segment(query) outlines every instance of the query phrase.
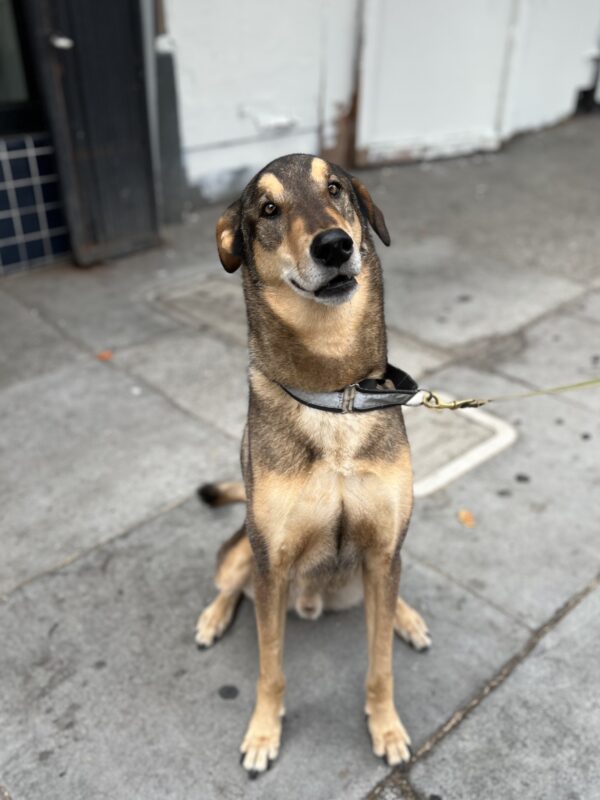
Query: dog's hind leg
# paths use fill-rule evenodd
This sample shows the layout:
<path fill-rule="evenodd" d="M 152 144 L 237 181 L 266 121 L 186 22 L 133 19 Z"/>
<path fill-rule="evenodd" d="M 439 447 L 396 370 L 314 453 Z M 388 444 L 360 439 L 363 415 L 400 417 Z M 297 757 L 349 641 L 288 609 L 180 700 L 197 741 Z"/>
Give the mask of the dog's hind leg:
<path fill-rule="evenodd" d="M 213 602 L 202 612 L 197 622 L 195 639 L 199 647 L 209 647 L 224 633 L 230 624 L 244 588 L 251 578 L 252 562 L 252 552 L 244 525 L 221 548 L 218 556 L 215 583 L 219 593 Z"/>
<path fill-rule="evenodd" d="M 396 634 L 418 651 L 423 651 L 427 649 L 431 646 L 431 639 L 427 624 L 421 615 L 404 601 L 401 597 L 397 597 L 394 619 L 394 629 Z"/>

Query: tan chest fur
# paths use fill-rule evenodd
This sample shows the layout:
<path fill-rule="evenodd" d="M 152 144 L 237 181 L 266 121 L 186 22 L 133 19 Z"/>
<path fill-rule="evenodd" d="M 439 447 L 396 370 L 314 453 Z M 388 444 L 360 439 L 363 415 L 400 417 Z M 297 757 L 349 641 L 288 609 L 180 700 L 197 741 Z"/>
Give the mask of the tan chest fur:
<path fill-rule="evenodd" d="M 370 547 L 392 552 L 400 535 L 410 516 L 412 505 L 412 472 L 408 447 L 402 448 L 397 458 L 392 461 L 381 458 L 377 452 L 365 453 L 364 445 L 368 441 L 378 413 L 344 415 L 321 412 L 302 406 L 293 423 L 306 439 L 307 447 L 317 447 L 322 456 L 300 470 L 273 471 L 259 464 L 253 469 L 252 512 L 258 528 L 266 541 L 272 563 L 287 567 L 299 574 L 306 574 L 319 569 L 334 570 L 343 568 L 360 557 L 360 553 Z"/>

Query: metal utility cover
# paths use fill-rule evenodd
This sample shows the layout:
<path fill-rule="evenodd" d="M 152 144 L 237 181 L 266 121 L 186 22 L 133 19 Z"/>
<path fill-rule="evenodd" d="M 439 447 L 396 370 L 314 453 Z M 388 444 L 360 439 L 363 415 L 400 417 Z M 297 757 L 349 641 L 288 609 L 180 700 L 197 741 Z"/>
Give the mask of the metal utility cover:
<path fill-rule="evenodd" d="M 425 496 L 441 488 L 503 450 L 516 440 L 516 431 L 512 426 L 493 415 L 476 408 L 459 411 L 437 411 L 420 408 L 406 408 L 405 413 L 415 472 L 415 497 Z M 187 280 L 164 287 L 157 293 L 149 293 L 151 302 L 172 317 L 196 329 L 213 331 L 232 343 L 246 345 L 246 316 L 241 286 L 233 281 L 216 278 Z"/>

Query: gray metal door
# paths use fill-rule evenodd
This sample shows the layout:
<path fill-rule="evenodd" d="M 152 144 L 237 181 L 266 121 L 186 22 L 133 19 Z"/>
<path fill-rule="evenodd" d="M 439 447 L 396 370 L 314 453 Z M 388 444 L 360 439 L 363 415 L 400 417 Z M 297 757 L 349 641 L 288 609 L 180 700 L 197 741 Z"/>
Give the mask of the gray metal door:
<path fill-rule="evenodd" d="M 86 265 L 152 245 L 158 241 L 158 218 L 145 80 L 142 24 L 140 0 L 25 0 L 27 25 L 47 114 L 54 139 L 58 167 L 74 256 L 78 264 Z"/>

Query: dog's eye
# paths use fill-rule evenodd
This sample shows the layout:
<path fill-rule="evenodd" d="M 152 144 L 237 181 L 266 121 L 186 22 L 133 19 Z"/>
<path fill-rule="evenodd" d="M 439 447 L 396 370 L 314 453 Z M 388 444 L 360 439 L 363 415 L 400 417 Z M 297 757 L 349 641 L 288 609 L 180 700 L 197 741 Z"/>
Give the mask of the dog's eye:
<path fill-rule="evenodd" d="M 333 196 L 337 196 L 340 194 L 341 190 L 341 186 L 338 182 L 332 181 L 328 184 L 328 190 L 330 195 Z"/>
<path fill-rule="evenodd" d="M 276 216 L 278 212 L 278 208 L 273 202 L 267 202 L 262 208 L 261 212 L 263 216 L 270 217 Z"/>

